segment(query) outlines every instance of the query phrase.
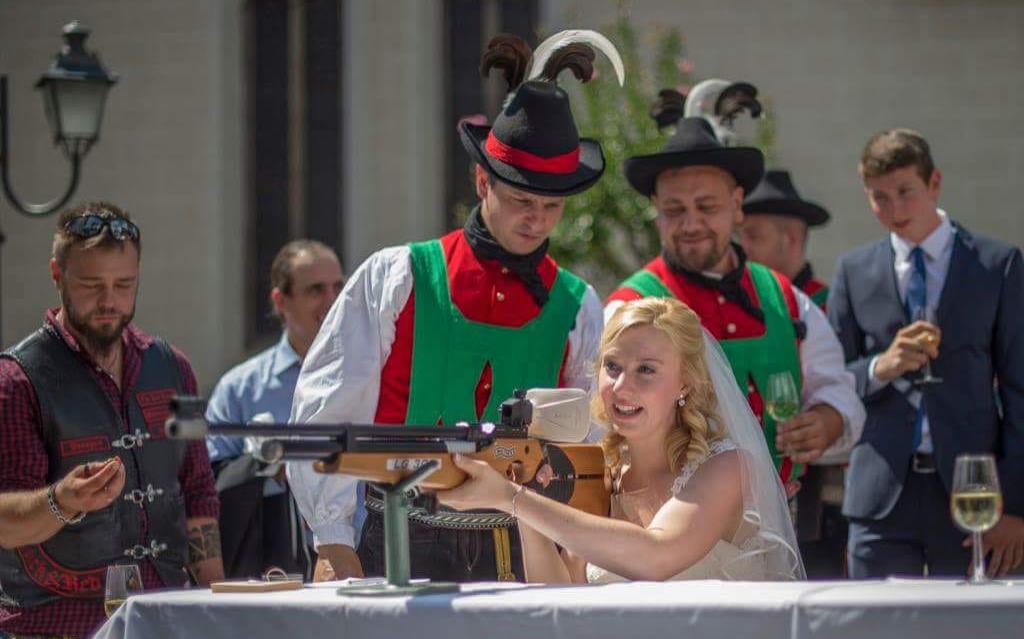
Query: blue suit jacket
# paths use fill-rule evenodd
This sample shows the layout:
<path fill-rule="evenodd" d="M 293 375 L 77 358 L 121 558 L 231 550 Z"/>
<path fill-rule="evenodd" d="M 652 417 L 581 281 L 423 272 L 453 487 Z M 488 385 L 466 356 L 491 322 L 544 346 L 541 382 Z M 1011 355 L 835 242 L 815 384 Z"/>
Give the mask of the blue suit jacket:
<path fill-rule="evenodd" d="M 1004 243 L 973 234 L 957 224 L 951 261 L 937 311 L 937 322 L 943 334 L 939 357 L 932 364 L 933 373 L 943 379 L 943 383 L 926 387 L 923 392 L 938 471 L 947 489 L 951 488 L 955 456 L 965 452 L 988 452 L 996 454 L 1006 512 L 1024 516 L 1024 267 L 1020 250 Z M 899 329 L 907 323 L 896 283 L 893 248 L 888 237 L 876 243 L 863 246 L 840 258 L 828 302 L 828 316 L 843 346 L 848 368 L 853 374 L 868 414 L 862 436 L 852 451 L 843 511 L 846 516 L 873 519 L 886 517 L 898 500 L 910 463 L 916 409 L 890 384 L 871 394 L 866 393 L 870 360 L 888 348 Z M 993 380 L 998 379 L 999 410 L 993 388 Z"/>

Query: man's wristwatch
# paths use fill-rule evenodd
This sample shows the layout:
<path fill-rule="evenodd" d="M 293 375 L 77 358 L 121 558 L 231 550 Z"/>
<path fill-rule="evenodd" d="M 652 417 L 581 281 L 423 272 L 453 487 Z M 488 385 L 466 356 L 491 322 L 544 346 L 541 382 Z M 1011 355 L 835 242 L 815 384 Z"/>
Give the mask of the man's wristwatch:
<path fill-rule="evenodd" d="M 67 517 L 59 506 L 56 501 L 55 494 L 56 484 L 50 484 L 47 489 L 47 500 L 49 508 L 53 515 L 62 523 L 66 525 L 76 524 L 82 521 L 87 513 L 83 511 L 71 518 Z"/>

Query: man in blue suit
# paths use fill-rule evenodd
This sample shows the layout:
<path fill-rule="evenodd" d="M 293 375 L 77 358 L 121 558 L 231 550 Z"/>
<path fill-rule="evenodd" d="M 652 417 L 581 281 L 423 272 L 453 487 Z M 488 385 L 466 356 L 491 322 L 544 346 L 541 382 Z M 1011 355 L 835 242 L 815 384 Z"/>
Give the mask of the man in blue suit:
<path fill-rule="evenodd" d="M 844 348 L 848 369 L 853 372 L 868 414 L 862 437 L 852 451 L 843 511 L 850 518 L 849 571 L 853 579 L 896 575 L 963 576 L 970 565 L 970 543 L 951 521 L 949 503 L 955 456 L 968 452 L 992 453 L 996 457 L 1004 497 L 1005 513 L 997 525 L 983 536 L 991 573 L 1004 574 L 1024 561 L 1024 271 L 1020 249 L 970 232 L 936 207 L 943 177 L 933 163 L 927 142 L 915 131 L 896 129 L 876 134 L 865 147 L 859 166 L 871 210 L 889 232 L 888 237 L 840 257 L 827 312 Z M 919 384 L 921 369 L 928 363 L 942 383 Z M 992 387 L 998 381 L 998 402 Z"/>

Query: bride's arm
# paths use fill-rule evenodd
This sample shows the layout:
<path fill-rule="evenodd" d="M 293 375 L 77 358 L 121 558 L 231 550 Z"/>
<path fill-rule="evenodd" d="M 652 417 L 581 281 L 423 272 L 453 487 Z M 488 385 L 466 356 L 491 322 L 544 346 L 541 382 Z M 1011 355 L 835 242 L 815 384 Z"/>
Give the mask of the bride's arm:
<path fill-rule="evenodd" d="M 519 529 L 522 547 L 525 576 L 526 581 L 536 583 L 557 584 L 574 583 L 573 576 L 556 545 L 548 538 L 520 520 Z"/>
<path fill-rule="evenodd" d="M 701 465 L 682 491 L 663 506 L 646 529 L 628 522 L 592 515 L 526 490 L 516 498 L 516 514 L 520 521 L 555 543 L 593 564 L 632 580 L 665 580 L 686 569 L 704 557 L 720 539 L 731 537 L 739 522 L 743 504 L 739 453 L 731 451 L 713 457 Z M 497 508 L 509 513 L 516 487 L 484 462 L 457 457 L 456 462 L 471 478 L 455 489 L 437 494 L 441 501 L 457 508 Z"/>

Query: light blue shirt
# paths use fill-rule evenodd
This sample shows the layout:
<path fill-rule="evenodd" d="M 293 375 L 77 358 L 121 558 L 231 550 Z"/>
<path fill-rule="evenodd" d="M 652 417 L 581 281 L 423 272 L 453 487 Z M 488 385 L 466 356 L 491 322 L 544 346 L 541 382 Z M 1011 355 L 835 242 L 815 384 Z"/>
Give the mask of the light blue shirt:
<path fill-rule="evenodd" d="M 301 368 L 302 360 L 290 345 L 285 333 L 277 344 L 229 370 L 219 381 L 209 399 L 205 415 L 210 424 L 225 423 L 246 424 L 255 416 L 261 413 L 271 413 L 276 424 L 286 424 L 289 420 L 294 392 Z M 244 438 L 215 435 L 207 438 L 207 448 L 211 462 L 235 458 L 243 454 Z M 358 502 L 353 524 L 358 535 L 365 517 L 362 490 L 357 490 Z M 280 494 L 284 490 L 280 483 L 270 479 L 264 495 Z M 276 489 L 269 486 L 276 485 Z"/>

